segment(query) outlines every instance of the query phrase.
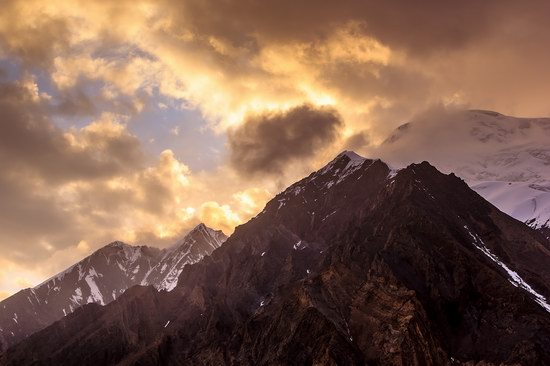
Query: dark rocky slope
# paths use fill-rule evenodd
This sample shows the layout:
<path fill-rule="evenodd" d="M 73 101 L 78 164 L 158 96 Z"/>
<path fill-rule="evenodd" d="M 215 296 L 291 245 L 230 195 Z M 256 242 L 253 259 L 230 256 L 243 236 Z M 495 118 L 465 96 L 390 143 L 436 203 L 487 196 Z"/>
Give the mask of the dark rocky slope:
<path fill-rule="evenodd" d="M 157 292 L 153 287 L 134 287 L 108 306 L 87 305 L 10 349 L 0 359 L 0 363 L 8 365 L 95 365 L 99 364 L 144 365 L 364 365 L 445 365 L 465 363 L 543 365 L 550 364 L 550 307 L 544 298 L 550 296 L 550 246 L 541 234 L 500 212 L 453 175 L 443 175 L 427 163 L 413 165 L 394 173 L 382 161 L 364 160 L 351 153 L 343 153 L 324 168 L 292 186 L 269 202 L 261 214 L 236 230 L 223 246 L 199 263 L 185 267 L 174 290 Z"/>

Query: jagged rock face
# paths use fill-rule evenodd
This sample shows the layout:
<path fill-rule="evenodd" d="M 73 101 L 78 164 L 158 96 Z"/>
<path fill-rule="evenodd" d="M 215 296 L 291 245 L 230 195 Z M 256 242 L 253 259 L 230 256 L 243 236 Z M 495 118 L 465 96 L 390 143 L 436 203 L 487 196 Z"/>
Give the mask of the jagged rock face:
<path fill-rule="evenodd" d="M 195 228 L 173 247 L 165 253 L 158 263 L 147 275 L 142 282 L 142 285 L 154 285 L 157 289 L 171 291 L 177 284 L 178 278 L 185 265 L 196 263 L 206 256 L 210 254 L 213 250 L 221 246 L 228 237 L 221 231 L 217 231 L 200 224 Z"/>
<path fill-rule="evenodd" d="M 144 246 L 133 246 L 120 242 L 114 242 L 102 248 L 78 263 L 34 288 L 23 290 L 0 303 L 0 350 L 4 350 L 8 347 L 65 316 L 84 304 L 93 303 L 105 305 L 116 299 L 130 287 L 141 284 L 152 285 L 159 289 L 170 291 L 177 283 L 177 277 L 185 265 L 198 262 L 222 244 L 226 237 L 221 231 L 216 231 L 200 224 L 172 248 L 165 250 Z"/>
<path fill-rule="evenodd" d="M 443 175 L 427 163 L 413 165 L 398 172 L 392 171 L 381 161 L 366 160 L 345 152 L 324 168 L 290 187 L 270 201 L 262 213 L 236 230 L 223 246 L 199 263 L 184 267 L 174 291 L 158 293 L 150 287 L 135 287 L 107 306 L 85 306 L 6 352 L 0 360 L 7 365 L 44 364 L 87 365 L 103 364 L 270 365 L 413 365 L 466 363 L 544 365 L 550 363 L 550 312 L 546 299 L 550 294 L 550 253 L 547 242 L 540 234 L 497 210 L 453 175 Z"/>

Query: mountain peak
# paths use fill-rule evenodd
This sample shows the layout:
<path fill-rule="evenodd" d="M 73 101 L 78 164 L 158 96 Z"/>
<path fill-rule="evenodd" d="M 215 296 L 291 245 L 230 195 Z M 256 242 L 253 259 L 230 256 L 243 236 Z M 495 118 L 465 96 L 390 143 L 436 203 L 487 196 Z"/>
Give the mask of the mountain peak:
<path fill-rule="evenodd" d="M 208 228 L 205 224 L 201 222 L 202 223 L 200 223 L 191 230 L 191 232 L 198 230 L 204 230 Z"/>
<path fill-rule="evenodd" d="M 227 237 L 221 230 L 216 230 L 207 226 L 207 225 L 201 222 L 190 231 L 182 238 L 178 241 L 172 246 L 172 250 L 176 250 L 179 246 L 185 245 L 191 241 L 197 241 L 199 237 L 214 238 L 216 242 L 220 241 L 219 244 L 220 246 Z"/>
<path fill-rule="evenodd" d="M 207 226 L 203 223 L 200 223 L 170 248 L 156 266 L 147 275 L 142 282 L 143 286 L 152 284 L 159 290 L 163 290 L 170 291 L 176 287 L 180 273 L 186 265 L 198 262 L 203 258 L 211 254 L 213 250 L 221 246 L 228 237 L 220 230 L 217 231 Z"/>
<path fill-rule="evenodd" d="M 204 233 L 210 231 L 214 231 L 214 229 L 212 229 L 207 226 L 203 223 L 201 222 L 190 231 L 186 236 L 195 234 L 200 233 Z"/>
<path fill-rule="evenodd" d="M 116 240 L 106 245 L 102 248 L 101 249 L 109 247 L 119 248 L 120 247 L 127 247 L 131 245 L 125 243 L 121 241 Z"/>
<path fill-rule="evenodd" d="M 342 172 L 348 168 L 354 166 L 359 166 L 363 163 L 368 160 L 353 151 L 345 150 L 340 153 L 323 168 L 319 171 L 325 172 L 329 170 L 333 167 L 338 166 L 343 163 L 340 162 L 345 162 L 346 165 L 347 166 L 340 171 Z"/>
<path fill-rule="evenodd" d="M 310 175 L 309 180 L 312 180 L 319 176 L 325 175 L 328 173 L 333 176 L 339 176 L 340 180 L 344 178 L 361 167 L 366 161 L 372 161 L 365 158 L 352 151 L 346 150 L 338 154 L 335 158 L 322 168 L 315 172 Z"/>
<path fill-rule="evenodd" d="M 419 163 L 413 163 L 406 167 L 405 169 L 409 169 L 413 170 L 417 169 L 429 171 L 435 173 L 440 173 L 435 166 L 434 166 L 427 161 L 423 161 Z"/>
<path fill-rule="evenodd" d="M 353 151 L 349 150 L 344 150 L 336 156 L 335 160 L 345 156 L 351 160 L 354 161 L 363 161 L 367 159 L 363 157 Z"/>

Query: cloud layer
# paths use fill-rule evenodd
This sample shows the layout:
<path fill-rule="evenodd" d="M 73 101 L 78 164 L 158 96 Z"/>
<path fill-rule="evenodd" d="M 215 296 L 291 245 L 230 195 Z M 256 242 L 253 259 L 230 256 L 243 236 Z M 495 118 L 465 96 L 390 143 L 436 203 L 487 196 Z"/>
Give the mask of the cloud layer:
<path fill-rule="evenodd" d="M 315 155 L 316 151 L 332 144 L 337 137 L 342 122 L 340 117 L 334 108 L 315 108 L 309 105 L 302 105 L 283 112 L 269 112 L 248 117 L 241 126 L 234 130 L 229 132 L 229 145 L 231 162 L 235 169 L 245 174 L 265 174 L 270 175 L 281 174 L 287 165 L 293 163 L 298 159 L 310 158 Z"/>
<path fill-rule="evenodd" d="M 228 232 L 260 210 L 267 199 L 287 184 L 323 164 L 344 148 L 357 149 L 364 154 L 377 154 L 377 147 L 396 127 L 435 105 L 450 109 L 468 107 L 497 110 L 505 114 L 529 116 L 549 115 L 550 79 L 550 29 L 548 1 L 474 0 L 444 2 L 437 0 L 379 2 L 374 0 L 315 1 L 265 0 L 160 0 L 57 0 L 5 0 L 0 15 L 0 199 L 0 243 L 6 267 L 31 282 L 58 269 L 114 238 L 165 245 L 201 219 Z M 136 121 L 152 110 L 158 111 L 149 122 L 149 130 L 167 129 L 172 138 L 182 138 L 186 129 L 162 124 L 175 111 L 196 111 L 201 117 L 201 128 L 228 138 L 216 168 L 190 170 L 185 157 L 157 146 L 154 154 L 148 147 L 157 143 L 136 126 Z M 0 291 L 14 291 L 19 286 L 0 271 Z"/>

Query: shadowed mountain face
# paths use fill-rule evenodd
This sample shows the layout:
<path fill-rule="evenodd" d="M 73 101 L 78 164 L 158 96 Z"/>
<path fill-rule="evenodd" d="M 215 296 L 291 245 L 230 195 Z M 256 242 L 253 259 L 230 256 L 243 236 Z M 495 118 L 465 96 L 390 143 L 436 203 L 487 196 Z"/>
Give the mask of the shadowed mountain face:
<path fill-rule="evenodd" d="M 222 231 L 216 231 L 200 224 L 170 249 L 162 250 L 145 246 L 133 246 L 120 242 L 114 242 L 100 249 L 71 267 L 33 288 L 23 290 L 0 302 L 0 350 L 2 351 L 24 338 L 62 318 L 84 304 L 93 303 L 104 305 L 114 300 L 130 287 L 144 283 L 169 291 L 177 284 L 177 276 L 187 264 L 197 262 L 221 245 L 226 238 Z"/>
<path fill-rule="evenodd" d="M 473 363 L 543 365 L 550 363 L 550 306 L 546 300 L 550 293 L 550 245 L 540 234 L 497 210 L 454 175 L 444 175 L 427 163 L 412 165 L 400 171 L 391 171 L 384 162 L 363 159 L 346 151 L 322 169 L 290 187 L 270 201 L 262 213 L 236 230 L 223 246 L 200 262 L 184 268 L 173 292 L 158 292 L 152 287 L 133 287 L 108 306 L 87 305 L 8 350 L 0 360 L 5 365 L 45 364 L 86 365 L 108 364 L 265 365 L 409 365 Z"/>

